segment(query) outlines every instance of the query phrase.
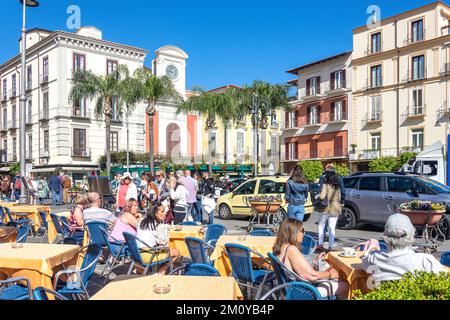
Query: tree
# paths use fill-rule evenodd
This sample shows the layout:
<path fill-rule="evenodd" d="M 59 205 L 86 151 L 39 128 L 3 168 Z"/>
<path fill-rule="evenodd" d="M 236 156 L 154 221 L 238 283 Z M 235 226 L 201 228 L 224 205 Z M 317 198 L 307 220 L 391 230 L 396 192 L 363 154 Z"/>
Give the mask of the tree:
<path fill-rule="evenodd" d="M 223 123 L 226 131 L 230 121 L 233 121 L 237 119 L 238 114 L 235 101 L 232 96 L 227 93 L 221 94 L 216 94 L 204 91 L 198 88 L 197 88 L 195 93 L 192 97 L 178 105 L 177 109 L 177 113 L 186 112 L 199 112 L 199 113 L 207 116 L 206 125 L 209 137 L 208 142 L 209 170 L 212 174 L 212 161 L 211 138 L 211 131 L 216 126 L 217 118 Z M 225 154 L 227 154 L 226 145 L 225 146 Z"/>
<path fill-rule="evenodd" d="M 339 164 L 334 164 L 335 169 L 336 173 L 343 177 L 349 176 L 350 172 L 348 166 Z"/>
<path fill-rule="evenodd" d="M 120 72 L 116 70 L 104 76 L 100 75 L 97 75 L 90 71 L 79 70 L 74 73 L 73 85 L 69 95 L 70 102 L 74 103 L 84 98 L 95 101 L 95 115 L 98 120 L 102 115 L 104 116 L 106 133 L 106 171 L 109 176 L 111 172 L 111 162 L 110 141 L 111 123 L 114 100 L 117 104 L 117 108 L 116 112 L 120 112 L 119 98 L 120 94 Z"/>
<path fill-rule="evenodd" d="M 399 159 L 400 158 L 392 157 L 385 157 L 387 158 L 382 158 L 374 160 L 369 164 L 369 168 L 370 172 L 393 172 L 399 170 L 401 166 Z"/>
<path fill-rule="evenodd" d="M 149 141 L 150 165 L 151 173 L 154 174 L 155 163 L 154 162 L 154 117 L 157 112 L 157 105 L 162 102 L 178 104 L 183 99 L 175 88 L 171 80 L 166 76 L 159 77 L 153 74 L 152 71 L 146 68 L 137 69 L 134 76 L 139 80 L 140 84 L 141 99 L 147 103 L 146 113 L 149 118 Z"/>
<path fill-rule="evenodd" d="M 324 170 L 324 168 L 321 161 L 312 160 L 309 160 L 305 161 L 301 161 L 300 160 L 299 165 L 303 170 L 305 176 L 309 182 L 314 182 L 319 179 L 322 175 Z"/>

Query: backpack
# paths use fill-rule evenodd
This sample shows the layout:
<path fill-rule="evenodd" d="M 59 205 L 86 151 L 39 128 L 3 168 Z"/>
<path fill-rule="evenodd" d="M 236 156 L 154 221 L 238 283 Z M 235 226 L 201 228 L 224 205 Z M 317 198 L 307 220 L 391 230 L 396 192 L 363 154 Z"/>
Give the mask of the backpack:
<path fill-rule="evenodd" d="M 14 185 L 15 190 L 20 190 L 21 188 L 21 180 L 20 178 L 16 178 Z"/>

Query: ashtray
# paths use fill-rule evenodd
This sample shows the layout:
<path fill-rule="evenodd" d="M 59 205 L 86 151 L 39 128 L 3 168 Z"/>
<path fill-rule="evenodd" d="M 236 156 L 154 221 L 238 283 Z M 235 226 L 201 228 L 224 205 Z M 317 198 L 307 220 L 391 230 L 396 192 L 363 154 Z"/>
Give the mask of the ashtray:
<path fill-rule="evenodd" d="M 237 239 L 240 241 L 246 241 L 247 240 L 247 236 L 243 235 L 244 236 L 241 236 Z"/>
<path fill-rule="evenodd" d="M 13 249 L 19 249 L 24 247 L 24 244 L 22 243 L 13 243 L 12 246 Z"/>
<path fill-rule="evenodd" d="M 168 294 L 170 292 L 171 288 L 172 287 L 168 284 L 155 284 L 153 287 L 153 292 L 156 294 Z"/>
<path fill-rule="evenodd" d="M 184 229 L 180 226 L 177 226 L 173 229 L 176 231 L 181 231 Z"/>

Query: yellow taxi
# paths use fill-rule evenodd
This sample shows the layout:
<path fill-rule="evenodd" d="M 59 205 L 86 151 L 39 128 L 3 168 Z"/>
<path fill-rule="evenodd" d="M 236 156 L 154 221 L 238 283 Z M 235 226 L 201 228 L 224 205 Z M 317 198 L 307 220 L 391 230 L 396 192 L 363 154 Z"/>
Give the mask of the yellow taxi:
<path fill-rule="evenodd" d="M 289 176 L 262 176 L 245 182 L 242 184 L 232 192 L 222 196 L 218 199 L 216 209 L 220 219 L 227 220 L 231 219 L 234 216 L 252 216 L 251 208 L 247 205 L 246 200 L 247 197 L 263 196 L 274 196 L 281 195 L 283 200 L 283 204 L 279 212 L 277 213 L 278 219 L 282 220 L 287 217 L 288 205 L 285 200 L 285 192 L 287 181 L 289 180 Z M 311 195 L 309 195 L 305 207 L 305 216 L 304 221 L 308 221 L 313 211 L 313 205 L 311 199 Z"/>

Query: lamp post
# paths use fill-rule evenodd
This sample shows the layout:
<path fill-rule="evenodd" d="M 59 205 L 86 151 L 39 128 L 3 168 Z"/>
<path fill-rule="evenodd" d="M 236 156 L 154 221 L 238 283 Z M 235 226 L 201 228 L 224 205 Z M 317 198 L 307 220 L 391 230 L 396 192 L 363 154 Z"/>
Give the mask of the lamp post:
<path fill-rule="evenodd" d="M 23 23 L 22 30 L 21 71 L 20 101 L 19 124 L 20 122 L 20 165 L 21 177 L 26 178 L 26 128 L 25 122 L 26 116 L 26 105 L 27 99 L 25 94 L 26 88 L 26 20 L 26 7 L 38 7 L 40 2 L 33 0 L 18 0 L 22 5 Z M 21 188 L 21 193 L 19 202 L 22 204 L 26 204 L 28 199 L 27 194 L 26 187 L 22 179 Z"/>
<path fill-rule="evenodd" d="M 254 154 L 253 152 L 254 160 L 254 174 L 256 178 L 258 175 L 258 133 L 259 113 L 259 98 L 258 94 L 254 94 L 253 100 L 252 113 L 253 117 L 254 135 Z"/>

